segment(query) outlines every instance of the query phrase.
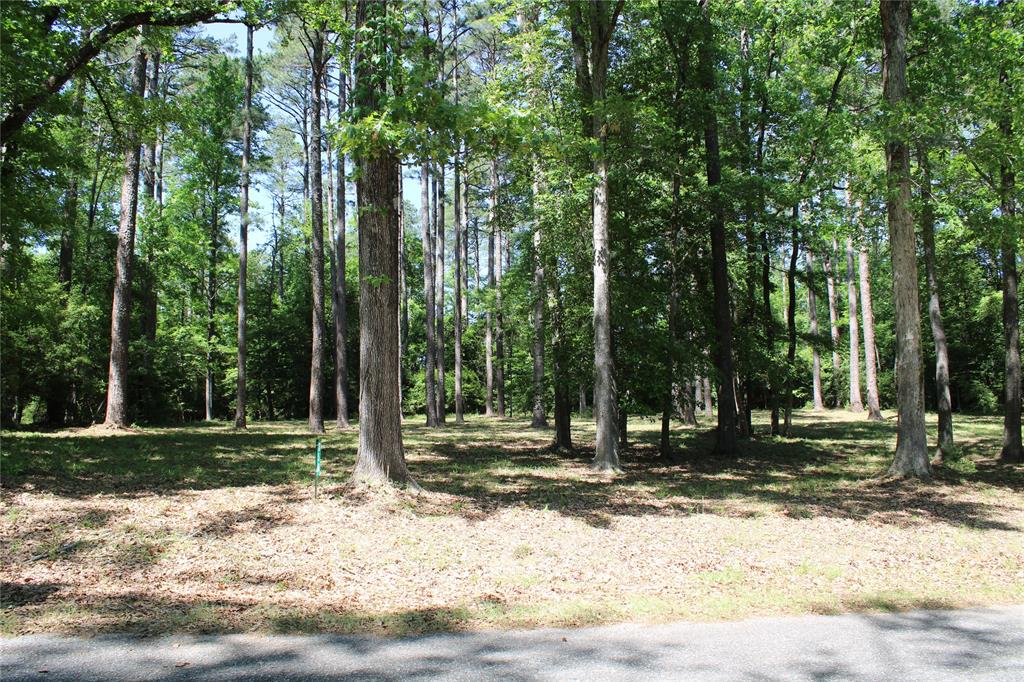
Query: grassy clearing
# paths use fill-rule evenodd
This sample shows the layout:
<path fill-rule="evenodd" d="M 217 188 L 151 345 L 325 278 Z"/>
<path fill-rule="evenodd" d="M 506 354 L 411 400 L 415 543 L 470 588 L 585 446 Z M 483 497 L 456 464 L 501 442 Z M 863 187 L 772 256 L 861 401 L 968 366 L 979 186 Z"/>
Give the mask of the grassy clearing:
<path fill-rule="evenodd" d="M 355 453 L 356 431 L 328 434 L 324 439 L 325 496 L 311 500 L 312 439 L 298 423 L 257 424 L 241 434 L 222 424 L 104 434 L 88 431 L 3 433 L 0 581 L 0 631 L 86 634 L 249 631 L 406 633 L 511 626 L 580 625 L 623 620 L 728 619 L 754 615 L 977 605 L 1024 602 L 1024 470 L 997 466 L 1000 420 L 957 416 L 956 429 L 963 456 L 929 484 L 898 484 L 879 480 L 894 445 L 894 419 L 872 424 L 844 413 L 797 413 L 794 438 L 758 436 L 736 460 L 712 458 L 710 435 L 703 430 L 677 430 L 678 463 L 657 458 L 657 422 L 633 419 L 622 475 L 612 478 L 591 474 L 587 466 L 593 426 L 581 423 L 573 430 L 580 452 L 560 456 L 546 449 L 551 433 L 529 429 L 525 421 L 472 419 L 464 426 L 431 431 L 410 420 L 404 433 L 410 469 L 427 493 L 366 493 L 345 486 Z"/>

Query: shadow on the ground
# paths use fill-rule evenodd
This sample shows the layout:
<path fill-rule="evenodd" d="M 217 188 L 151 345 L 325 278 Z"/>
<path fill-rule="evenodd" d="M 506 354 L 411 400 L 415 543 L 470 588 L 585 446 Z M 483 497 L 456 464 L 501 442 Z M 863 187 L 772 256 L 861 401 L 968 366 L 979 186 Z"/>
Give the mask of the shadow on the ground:
<path fill-rule="evenodd" d="M 388 638 L 321 634 L 311 639 L 284 638 L 212 637 L 218 630 L 172 640 L 102 636 L 91 639 L 42 637 L 10 641 L 5 651 L 5 680 L 37 679 L 44 664 L 48 680 L 121 678 L 125 670 L 145 679 L 304 680 L 324 674 L 325 679 L 424 680 L 441 678 L 527 680 L 561 677 L 609 679 L 682 678 L 762 680 L 879 678 L 906 675 L 942 678 L 992 674 L 1001 677 L 1015 667 L 1014 656 L 1024 645 L 1023 635 L 1007 627 L 1007 616 L 984 612 L 965 615 L 945 610 L 859 616 L 842 619 L 778 619 L 727 624 L 692 624 L 524 632 L 457 632 L 458 615 L 439 609 L 391 615 L 393 619 L 432 620 L 437 634 L 395 641 Z M 765 628 L 787 635 L 781 638 L 762 634 Z M 281 632 L 307 633 L 287 626 Z"/>
<path fill-rule="evenodd" d="M 681 515 L 699 513 L 747 516 L 779 511 L 800 518 L 828 516 L 902 525 L 933 522 L 977 528 L 1017 530 L 997 496 L 959 495 L 962 486 L 980 484 L 998 491 L 1024 491 L 1021 470 L 1000 466 L 992 458 L 976 457 L 977 469 L 969 474 L 941 468 L 936 484 L 886 482 L 878 477 L 888 460 L 895 427 L 894 421 L 873 422 L 797 413 L 790 438 L 771 437 L 760 427 L 735 458 L 722 458 L 712 455 L 713 434 L 705 429 L 674 429 L 672 461 L 659 456 L 655 421 L 636 420 L 630 430 L 630 443 L 622 452 L 623 473 L 613 478 L 591 475 L 586 467 L 592 452 L 592 432 L 577 426 L 573 434 L 579 449 L 565 454 L 550 449 L 551 430 L 528 429 L 524 420 L 471 418 L 466 424 L 430 430 L 416 420 L 406 420 L 404 431 L 411 472 L 425 489 L 462 498 L 454 512 L 477 520 L 511 505 L 550 510 L 582 519 L 596 527 L 609 527 L 615 515 Z M 7 490 L 30 489 L 83 498 L 98 494 L 136 496 L 254 485 L 284 486 L 282 503 L 301 498 L 297 484 L 310 484 L 314 439 L 294 423 L 261 425 L 242 432 L 219 425 L 130 432 L 112 435 L 92 433 L 12 434 L 4 439 L 3 484 Z M 323 435 L 324 474 L 333 484 L 345 480 L 355 457 L 356 430 Z M 225 535 L 241 523 L 274 524 L 281 520 L 258 510 L 242 510 L 209 521 L 199 532 Z M 976 436 L 970 448 L 995 452 L 992 440 Z"/>

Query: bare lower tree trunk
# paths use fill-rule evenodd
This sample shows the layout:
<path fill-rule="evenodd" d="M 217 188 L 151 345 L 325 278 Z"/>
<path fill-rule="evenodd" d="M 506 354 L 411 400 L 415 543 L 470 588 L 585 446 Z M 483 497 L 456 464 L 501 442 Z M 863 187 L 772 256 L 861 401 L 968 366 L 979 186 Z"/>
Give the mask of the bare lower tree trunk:
<path fill-rule="evenodd" d="M 596 436 L 595 456 L 591 465 L 598 471 L 617 471 L 619 467 L 619 444 L 616 415 L 617 403 L 611 333 L 609 226 L 609 191 L 605 102 L 610 40 L 624 3 L 620 0 L 613 7 L 611 3 L 595 3 L 585 12 L 582 6 L 573 6 L 571 30 L 574 47 L 576 79 L 580 92 L 592 106 L 589 131 L 584 121 L 584 131 L 595 141 L 595 150 L 592 156 L 593 169 L 596 180 L 592 193 L 593 251 L 594 409 Z M 589 22 L 589 47 L 585 38 L 585 13 Z"/>
<path fill-rule="evenodd" d="M 147 265 L 146 275 L 141 283 L 142 323 L 143 333 L 150 343 L 150 347 L 145 350 L 145 362 L 147 373 L 152 373 L 152 343 L 155 342 L 158 320 L 158 302 L 154 258 L 154 246 L 150 245 L 150 235 L 143 235 L 143 251 Z M 158 155 L 159 135 L 154 135 L 146 146 L 144 162 L 142 168 L 144 195 L 150 202 L 144 204 L 146 211 L 159 211 L 158 189 L 162 183 L 158 183 Z M 146 90 L 147 99 L 158 101 L 160 97 L 160 49 L 154 49 L 150 57 L 151 67 Z M 157 221 L 148 221 L 151 231 L 156 225 Z"/>
<path fill-rule="evenodd" d="M 461 149 L 455 153 L 453 174 L 454 190 L 455 256 L 454 291 L 455 298 L 453 307 L 454 317 L 454 391 L 456 424 L 464 424 L 463 367 L 462 344 L 462 328 L 465 317 L 463 309 L 465 294 L 463 287 L 464 267 L 463 255 L 465 244 L 462 192 L 461 183 Z M 458 86 L 457 69 L 455 78 L 456 90 Z"/>
<path fill-rule="evenodd" d="M 120 202 L 120 217 L 115 268 L 115 279 L 112 308 L 110 360 L 109 364 L 105 426 L 109 428 L 122 428 L 128 425 L 127 393 L 132 271 L 138 198 L 138 179 L 141 154 L 138 131 L 130 127 L 127 137 Z M 135 50 L 132 74 L 132 93 L 137 97 L 142 97 L 145 88 L 146 56 L 140 33 Z"/>
<path fill-rule="evenodd" d="M 911 206 L 908 144 L 891 133 L 886 143 L 888 215 L 892 260 L 896 336 L 897 340 L 897 401 L 899 416 L 896 452 L 889 470 L 891 476 L 929 478 L 931 473 L 929 464 L 925 423 L 919 298 L 915 232 Z M 907 95 L 906 68 L 906 51 L 911 14 L 911 0 L 890 0 L 880 2 L 884 46 L 883 53 L 883 96 L 890 109 L 900 110 Z M 897 130 L 893 125 L 888 130 Z"/>
<path fill-rule="evenodd" d="M 533 283 L 533 337 L 532 341 L 533 387 L 533 410 L 531 424 L 533 428 L 546 428 L 548 424 L 545 406 L 544 357 L 545 341 L 544 308 L 546 289 L 544 279 L 544 260 L 542 250 L 542 231 L 537 201 L 540 194 L 540 170 L 539 161 L 535 156 L 533 172 L 533 241 L 534 274 Z"/>
<path fill-rule="evenodd" d="M 391 481 L 417 488 L 406 467 L 403 450 L 401 426 L 402 413 L 397 387 L 400 377 L 398 354 L 399 339 L 398 242 L 399 223 L 396 202 L 400 182 L 399 161 L 392 150 L 379 148 L 358 158 L 357 190 L 359 231 L 360 309 L 360 356 L 359 447 L 353 475 L 356 479 L 372 481 Z M 357 102 L 361 114 L 365 116 L 375 111 L 386 86 L 374 77 L 375 63 L 384 63 L 383 54 L 370 59 L 364 50 L 389 41 L 365 40 L 358 52 L 356 66 L 357 81 L 373 85 L 359 88 Z M 386 0 L 357 0 L 356 29 L 364 27 L 368 13 L 382 15 L 388 11 Z"/>
<path fill-rule="evenodd" d="M 809 329 L 812 340 L 812 359 L 813 403 L 815 412 L 824 410 L 821 374 L 821 359 L 817 344 L 819 332 L 816 297 L 814 279 L 814 265 L 813 252 L 808 247 L 806 259 L 809 322 Z"/>
<path fill-rule="evenodd" d="M 496 287 L 495 266 L 495 240 L 498 229 L 497 224 L 497 204 L 498 180 L 497 157 L 492 157 L 490 164 L 490 186 L 488 198 L 488 286 L 493 293 Z M 493 345 L 494 339 L 492 306 L 488 304 L 485 316 L 485 358 L 486 380 L 486 397 L 485 412 L 486 416 L 494 416 L 494 372 Z"/>
<path fill-rule="evenodd" d="M 1021 229 L 1016 225 L 1017 213 L 1015 194 L 1015 173 L 1010 165 L 1000 165 L 1000 214 L 1010 225 L 1004 228 L 1002 250 L 1003 290 L 1003 320 L 1005 344 L 1005 369 L 1004 436 L 1000 459 L 1008 463 L 1024 463 L 1024 450 L 1021 431 L 1022 399 L 1017 257 L 1016 251 Z M 1000 132 L 1008 144 L 1013 138 L 1012 119 L 1008 110 L 999 123 Z M 1005 88 L 1010 89 L 1010 82 L 1005 66 L 1000 69 L 999 81 Z"/>
<path fill-rule="evenodd" d="M 431 225 L 430 163 L 424 162 L 421 167 L 421 210 L 425 306 L 426 347 L 425 386 L 425 400 L 426 422 L 428 427 L 438 427 L 435 369 L 436 356 L 435 337 L 435 283 L 433 247 L 433 233 Z"/>
<path fill-rule="evenodd" d="M 497 403 L 497 415 L 503 419 L 506 415 L 505 366 L 505 334 L 502 289 L 502 280 L 506 268 L 504 258 L 506 240 L 503 231 L 499 230 L 496 236 L 496 256 L 495 321 L 495 383 Z"/>
<path fill-rule="evenodd" d="M 219 208 L 215 203 L 211 206 L 210 245 L 208 260 L 207 317 L 205 361 L 205 420 L 209 421 L 213 419 L 214 387 L 213 346 L 216 333 L 215 320 L 217 297 L 217 274 L 219 239 Z M 211 193 L 215 202 L 219 192 L 219 187 L 215 184 Z"/>
<path fill-rule="evenodd" d="M 324 433 L 323 406 L 324 381 L 323 360 L 325 328 L 324 311 L 324 223 L 321 148 L 321 125 L 322 91 L 325 62 L 323 53 L 324 47 L 324 32 L 319 27 L 310 34 L 312 67 L 312 89 L 310 113 L 310 202 L 312 234 L 311 247 L 312 325 L 312 342 L 309 401 L 309 430 L 313 433 Z"/>
<path fill-rule="evenodd" d="M 861 395 L 859 359 L 860 348 L 859 343 L 859 331 L 857 315 L 858 299 L 856 266 L 852 239 L 847 237 L 846 244 L 847 280 L 850 342 L 849 357 L 849 410 L 855 412 L 863 412 L 863 405 Z"/>
<path fill-rule="evenodd" d="M 713 399 L 710 378 L 706 376 L 702 378 L 703 386 L 704 416 L 710 420 L 713 416 Z"/>
<path fill-rule="evenodd" d="M 246 382 L 247 298 L 247 251 L 249 220 L 249 169 L 251 150 L 251 106 L 253 83 L 253 25 L 247 24 L 246 28 L 247 34 L 245 70 L 245 85 L 243 105 L 243 144 L 241 166 L 241 185 L 239 239 L 239 268 L 237 314 L 237 371 L 235 428 L 246 428 Z"/>
<path fill-rule="evenodd" d="M 572 449 L 571 430 L 571 404 L 569 387 L 568 362 L 564 330 L 564 310 L 557 268 L 547 277 L 553 302 L 552 317 L 552 340 L 553 362 L 555 435 L 554 446 L 556 450 L 568 451 Z"/>
<path fill-rule="evenodd" d="M 862 244 L 859 251 L 859 265 L 861 312 L 863 322 L 864 342 L 865 371 L 868 401 L 868 419 L 879 421 L 883 419 L 880 409 L 879 392 L 877 376 L 876 349 L 872 296 L 871 292 L 869 255 L 866 246 Z"/>
<path fill-rule="evenodd" d="M 336 425 L 338 429 L 349 428 L 347 345 L 346 228 L 347 221 L 346 210 L 347 195 L 346 186 L 346 155 L 340 148 L 337 157 L 337 178 L 335 206 L 334 251 L 335 268 L 333 273 L 332 292 L 333 320 L 335 343 L 335 379 Z M 339 121 L 347 110 L 346 92 L 347 70 L 344 62 L 339 69 L 338 100 Z M 404 268 L 399 274 L 404 290 Z"/>
<path fill-rule="evenodd" d="M 796 304 L 796 273 L 799 251 L 799 221 L 800 217 L 799 206 L 793 206 L 792 213 L 791 254 L 787 275 L 788 303 L 786 312 L 788 341 L 787 356 L 786 399 L 783 435 L 789 436 L 792 423 L 793 395 L 793 389 L 792 384 L 795 372 L 796 342 L 797 342 L 795 314 Z"/>
<path fill-rule="evenodd" d="M 835 278 L 832 264 L 833 255 L 837 250 L 834 238 L 831 249 L 826 250 L 826 254 L 823 263 L 823 269 L 825 276 L 828 302 L 830 326 L 830 335 L 832 351 L 831 355 L 833 384 L 838 380 L 841 369 L 841 360 L 839 350 L 841 341 L 838 320 L 835 286 Z M 840 397 L 839 392 L 835 390 L 833 407 L 840 407 Z"/>
<path fill-rule="evenodd" d="M 761 233 L 761 244 L 762 256 L 761 281 L 764 331 L 769 362 L 775 362 L 775 322 L 771 305 L 771 251 L 768 232 L 765 228 Z M 770 435 L 775 436 L 780 434 L 779 417 L 779 405 L 776 372 L 770 367 L 766 384 L 767 400 L 770 412 Z"/>
<path fill-rule="evenodd" d="M 711 107 L 704 112 L 704 137 L 706 152 L 706 168 L 708 185 L 712 190 L 711 242 L 714 313 L 716 336 L 715 362 L 718 386 L 718 425 L 715 449 L 720 454 L 733 455 L 736 451 L 736 429 L 732 349 L 732 324 L 725 226 L 725 209 L 717 195 L 721 181 L 717 114 Z M 714 68 L 714 28 L 710 18 L 709 0 L 701 0 L 704 36 L 700 44 L 700 77 L 702 88 L 709 97 L 717 96 Z"/>
<path fill-rule="evenodd" d="M 437 403 L 437 416 L 439 424 L 445 423 L 446 419 L 445 341 L 444 336 L 445 267 L 445 164 L 440 162 L 437 167 L 435 210 L 436 221 L 435 252 L 436 262 L 435 275 L 437 280 L 435 298 L 437 310 L 435 319 L 436 329 L 435 347 L 437 355 L 436 365 L 438 370 Z"/>

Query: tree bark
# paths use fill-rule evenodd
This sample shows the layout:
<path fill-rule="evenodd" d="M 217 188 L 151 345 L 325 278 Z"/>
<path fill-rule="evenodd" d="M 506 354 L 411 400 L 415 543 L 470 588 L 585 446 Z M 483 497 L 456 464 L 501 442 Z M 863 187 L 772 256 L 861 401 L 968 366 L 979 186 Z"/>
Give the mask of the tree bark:
<path fill-rule="evenodd" d="M 553 303 L 552 316 L 552 349 L 554 389 L 554 410 L 555 430 L 554 449 L 561 451 L 568 451 L 572 450 L 571 429 L 571 406 L 567 352 L 564 331 L 564 310 L 561 289 L 557 269 L 553 269 L 550 277 L 547 278 Z"/>
<path fill-rule="evenodd" d="M 347 226 L 346 156 L 343 150 L 339 148 L 337 156 L 337 177 L 335 207 L 334 252 L 335 269 L 333 275 L 332 298 L 335 345 L 335 377 L 336 429 L 349 429 L 347 343 L 346 224 Z M 338 113 L 339 121 L 343 118 L 347 109 L 347 70 L 344 62 L 339 69 L 338 98 Z M 404 285 L 404 267 L 400 284 Z"/>
<path fill-rule="evenodd" d="M 540 160 L 535 156 L 533 162 L 533 193 L 532 197 L 533 223 L 533 254 L 534 266 L 533 289 L 533 337 L 532 341 L 533 397 L 533 406 L 531 426 L 535 428 L 546 428 L 548 425 L 545 406 L 545 397 L 546 393 L 544 363 L 545 335 L 544 314 L 546 291 L 544 276 L 543 240 L 539 209 L 537 203 L 541 188 L 540 179 Z"/>
<path fill-rule="evenodd" d="M 617 403 L 611 335 L 610 266 L 609 239 L 609 193 L 605 99 L 609 59 L 608 55 L 610 40 L 623 6 L 623 0 L 619 0 L 613 7 L 608 2 L 573 5 L 571 23 L 577 86 L 586 105 L 584 112 L 591 111 L 590 127 L 583 121 L 584 134 L 596 141 L 596 147 L 592 155 L 593 170 L 596 180 L 592 193 L 594 373 L 594 412 L 596 435 L 595 456 L 592 463 L 593 468 L 600 471 L 619 471 L 619 451 L 618 426 L 616 417 Z M 584 12 L 589 15 L 589 49 L 584 39 Z"/>
<path fill-rule="evenodd" d="M 249 169 L 251 150 L 251 106 L 253 83 L 253 26 L 247 23 L 246 28 L 247 33 L 243 111 L 243 142 L 241 166 L 241 183 L 239 241 L 239 267 L 237 317 L 237 372 L 235 428 L 246 429 L 246 388 L 247 286 L 247 265 L 249 214 Z"/>
<path fill-rule="evenodd" d="M 859 358 L 860 349 L 859 342 L 859 329 L 857 316 L 858 296 L 857 285 L 858 281 L 852 239 L 848 237 L 846 241 L 846 265 L 848 300 L 849 322 L 849 410 L 853 412 L 863 412 L 863 406 L 861 394 Z"/>
<path fill-rule="evenodd" d="M 323 78 L 325 65 L 324 54 L 324 31 L 318 26 L 310 35 L 312 83 L 310 113 L 310 203 L 312 234 L 311 247 L 312 327 L 312 342 L 309 401 L 309 431 L 318 434 L 324 432 L 323 408 L 324 379 L 323 362 L 325 328 L 324 311 L 324 226 L 321 145 L 321 122 Z"/>
<path fill-rule="evenodd" d="M 406 467 L 402 442 L 400 393 L 396 390 L 400 377 L 398 358 L 399 334 L 398 248 L 399 228 L 396 201 L 401 180 L 398 160 L 393 151 L 379 144 L 358 158 L 357 188 L 359 239 L 358 243 L 360 282 L 360 354 L 359 447 L 353 475 L 354 479 L 372 482 L 391 481 L 417 488 Z M 373 39 L 360 40 L 356 61 L 356 80 L 367 85 L 359 88 L 356 103 L 363 117 L 375 112 L 386 87 L 375 76 L 375 62 L 384 62 L 384 54 L 367 54 L 368 49 L 386 50 L 387 40 L 379 40 L 381 31 L 375 31 Z M 375 24 L 383 24 L 388 9 L 387 0 L 358 0 L 356 12 L 356 29 L 364 29 L 371 14 Z"/>
<path fill-rule="evenodd" d="M 1017 263 L 1016 248 L 1021 234 L 1016 222 L 1015 173 L 1011 166 L 1003 164 L 1000 168 L 1000 213 L 1005 223 L 1002 242 L 1003 302 L 1002 312 L 1005 344 L 1005 361 L 1004 436 L 1000 459 L 1008 463 L 1024 463 L 1021 428 L 1022 406 L 1021 369 Z M 1013 138 L 1012 121 L 1008 112 L 999 122 L 1000 131 L 1008 144 Z M 1005 67 L 1000 70 L 1000 82 L 1009 91 L 1010 83 Z"/>
<path fill-rule="evenodd" d="M 715 452 L 733 456 L 737 448 L 732 349 L 732 324 L 723 199 L 719 196 L 721 180 L 717 115 L 713 103 L 717 98 L 714 68 L 714 31 L 710 16 L 709 0 L 701 0 L 704 35 L 700 45 L 700 66 L 701 86 L 708 100 L 704 113 L 704 134 L 707 180 L 712 202 L 711 235 L 713 297 L 716 336 L 715 363 L 718 387 L 718 426 L 716 435 Z"/>
<path fill-rule="evenodd" d="M 828 302 L 830 326 L 832 373 L 832 385 L 833 389 L 839 377 L 841 369 L 841 360 L 839 350 L 841 340 L 838 322 L 838 313 L 836 299 L 835 277 L 832 262 L 833 256 L 838 249 L 834 238 L 831 248 L 827 250 L 823 263 L 823 269 L 825 276 Z M 838 408 L 840 404 L 840 396 L 838 390 L 833 390 L 834 402 L 832 406 Z"/>
<path fill-rule="evenodd" d="M 437 308 L 435 321 L 436 325 L 436 345 L 438 378 L 437 397 L 437 416 L 439 424 L 444 424 L 446 420 L 445 336 L 444 319 L 445 297 L 445 243 L 446 239 L 445 194 L 445 163 L 438 163 L 438 172 L 435 178 L 436 186 L 436 202 L 435 206 L 436 226 L 435 248 L 436 264 L 435 274 L 437 279 L 435 301 Z"/>
<path fill-rule="evenodd" d="M 792 383 L 795 377 L 795 364 L 797 337 L 795 316 L 796 304 L 796 271 L 799 253 L 799 223 L 800 217 L 799 206 L 795 205 L 792 210 L 791 255 L 787 275 L 788 301 L 787 308 L 787 329 L 788 339 L 786 385 L 786 399 L 783 435 L 789 436 L 792 424 L 793 394 Z"/>
<path fill-rule="evenodd" d="M 501 228 L 495 236 L 496 246 L 496 267 L 495 312 L 495 384 L 497 403 L 497 416 L 503 419 L 506 415 L 505 368 L 505 336 L 502 294 L 502 279 L 506 268 L 504 258 L 506 240 Z"/>
<path fill-rule="evenodd" d="M 138 180 L 141 154 L 138 132 L 133 126 L 127 130 L 120 204 L 120 216 L 115 268 L 115 280 L 112 305 L 111 340 L 105 424 L 109 428 L 122 428 L 128 425 L 127 394 L 132 272 L 138 198 Z M 146 55 L 140 34 L 136 45 L 133 63 L 132 92 L 136 97 L 142 97 L 144 93 L 146 72 Z"/>
<path fill-rule="evenodd" d="M 215 184 L 212 189 L 212 195 L 214 202 L 211 206 L 210 239 L 208 258 L 206 347 L 205 352 L 205 421 L 211 421 L 214 417 L 214 368 L 213 345 L 216 334 L 215 318 L 217 297 L 217 273 L 219 242 L 219 207 L 215 204 L 220 188 Z"/>
<path fill-rule="evenodd" d="M 490 162 L 490 185 L 488 199 L 488 249 L 487 253 L 488 265 L 488 287 L 493 292 L 496 288 L 495 265 L 495 240 L 498 229 L 497 224 L 497 208 L 498 176 L 497 159 L 495 155 Z M 485 315 L 485 351 L 486 395 L 485 412 L 486 416 L 494 416 L 494 368 L 493 349 L 494 337 L 492 304 L 488 303 Z"/>
<path fill-rule="evenodd" d="M 872 296 L 871 292 L 869 255 L 866 246 L 862 243 L 859 250 L 859 264 L 861 312 L 863 322 L 864 342 L 865 372 L 868 400 L 868 420 L 880 421 L 883 419 L 880 409 L 879 392 L 877 376 L 876 349 Z"/>
<path fill-rule="evenodd" d="M 454 391 L 456 424 L 464 424 L 464 414 L 462 336 L 464 316 L 463 310 L 464 294 L 463 284 L 464 270 L 464 262 L 463 258 L 465 237 L 464 232 L 461 167 L 461 149 L 456 149 L 453 167 L 454 197 L 454 236 L 455 242 L 454 303 L 453 307 L 454 319 Z M 455 78 L 456 102 L 458 99 L 458 73 L 456 68 Z"/>
<path fill-rule="evenodd" d="M 895 476 L 929 478 L 931 473 L 928 457 L 924 408 L 922 360 L 916 243 L 910 196 L 909 149 L 906 141 L 890 133 L 886 143 L 887 181 L 887 208 L 892 260 L 896 336 L 897 340 L 897 401 L 899 416 L 896 452 L 888 473 Z M 883 96 L 889 108 L 899 110 L 907 94 L 906 69 L 906 50 L 911 14 L 911 0 L 884 0 L 879 3 L 883 32 Z"/>
<path fill-rule="evenodd" d="M 713 401 L 710 378 L 707 376 L 702 377 L 703 389 L 704 416 L 710 420 L 713 416 Z"/>
<path fill-rule="evenodd" d="M 761 233 L 761 246 L 762 256 L 761 281 L 764 330 L 769 361 L 773 363 L 775 356 L 775 322 L 771 305 L 771 294 L 772 290 L 771 275 L 771 251 L 768 231 L 766 227 Z M 775 436 L 780 434 L 779 415 L 779 406 L 776 373 L 769 367 L 766 385 L 767 399 L 770 412 L 770 435 Z"/>
<path fill-rule="evenodd" d="M 809 322 L 809 329 L 812 340 L 812 365 L 813 399 L 814 411 L 819 412 L 824 410 L 821 374 L 821 359 L 817 344 L 819 332 L 815 286 L 814 281 L 814 259 L 812 250 L 808 247 L 806 259 Z"/>
<path fill-rule="evenodd" d="M 428 427 L 438 427 L 435 369 L 436 356 L 435 341 L 435 289 L 433 231 L 431 225 L 431 209 L 430 168 L 429 163 L 425 162 L 421 165 L 421 229 L 423 249 L 424 288 L 425 300 L 426 353 L 425 364 L 425 400 L 426 422 Z"/>

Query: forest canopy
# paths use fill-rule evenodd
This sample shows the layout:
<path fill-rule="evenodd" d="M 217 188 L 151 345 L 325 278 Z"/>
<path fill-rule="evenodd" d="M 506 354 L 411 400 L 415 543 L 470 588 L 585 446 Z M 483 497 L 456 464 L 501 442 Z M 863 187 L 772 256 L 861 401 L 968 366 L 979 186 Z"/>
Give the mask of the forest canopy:
<path fill-rule="evenodd" d="M 1 3 L 0 421 L 5 428 L 24 424 L 128 426 L 210 420 L 308 419 L 313 433 L 359 421 L 358 475 L 409 483 L 400 440 L 402 415 L 436 426 L 468 414 L 527 415 L 563 449 L 571 448 L 571 419 L 596 420 L 595 468 L 617 471 L 628 415 L 660 415 L 662 456 L 673 458 L 670 431 L 716 414 L 716 451 L 733 455 L 753 433 L 752 411 L 768 410 L 771 435 L 787 435 L 795 408 L 848 408 L 871 420 L 897 409 L 900 434 L 891 474 L 928 477 L 930 457 L 955 451 L 955 413 L 1003 414 L 1003 460 L 1021 462 L 1021 386 L 1018 285 L 1024 116 L 1024 3 L 929 0 L 862 2 L 636 0 L 604 3 L 563 0 L 198 0 L 30 0 Z M 938 414 L 938 447 L 925 439 L 926 408 Z"/>

